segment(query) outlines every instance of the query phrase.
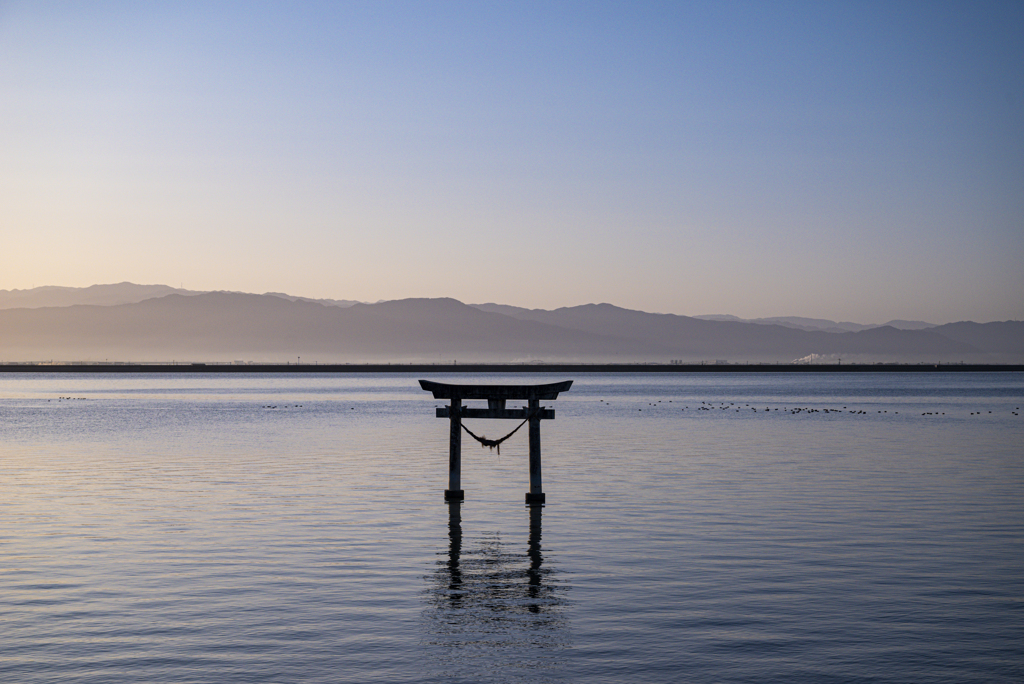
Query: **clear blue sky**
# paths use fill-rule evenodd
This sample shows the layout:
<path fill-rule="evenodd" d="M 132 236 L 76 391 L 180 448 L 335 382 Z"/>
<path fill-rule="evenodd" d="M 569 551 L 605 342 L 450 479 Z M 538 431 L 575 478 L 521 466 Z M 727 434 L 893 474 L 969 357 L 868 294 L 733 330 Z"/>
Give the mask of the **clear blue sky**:
<path fill-rule="evenodd" d="M 756 316 L 800 315 L 867 322 L 904 318 L 932 321 L 1024 319 L 1024 2 L 407 3 L 0 2 L 0 289 L 124 281 L 364 300 L 443 296 L 545 308 L 604 301 L 649 311 Z"/>

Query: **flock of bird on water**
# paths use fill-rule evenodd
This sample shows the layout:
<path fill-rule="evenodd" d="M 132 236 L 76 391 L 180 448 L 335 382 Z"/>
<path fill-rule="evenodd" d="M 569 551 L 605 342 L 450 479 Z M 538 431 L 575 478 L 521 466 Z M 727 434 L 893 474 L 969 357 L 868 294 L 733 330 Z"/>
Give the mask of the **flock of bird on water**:
<path fill-rule="evenodd" d="M 781 411 L 793 415 L 804 413 L 808 414 L 819 413 L 825 414 L 848 413 L 858 415 L 867 415 L 871 412 L 860 409 L 849 409 L 845 405 L 841 409 L 833 408 L 783 407 Z M 727 411 L 732 410 L 738 413 L 748 408 L 755 413 L 759 411 L 757 407 L 747 403 L 741 409 L 733 402 L 717 402 L 719 403 L 701 401 L 701 405 L 694 408 L 698 411 Z M 946 415 L 944 411 L 921 412 L 921 416 Z M 648 406 L 655 407 L 666 402 L 666 400 L 659 400 L 655 402 L 648 402 Z M 767 413 L 774 411 L 780 411 L 779 407 L 774 408 L 766 407 L 760 412 Z M 1009 412 L 1015 416 L 1019 416 L 1019 406 Z M 983 411 L 969 412 L 969 415 L 983 415 Z M 877 414 L 889 414 L 888 410 L 877 410 Z M 611 405 L 610 401 L 600 400 L 602 404 Z M 681 411 L 685 412 L 690 406 L 683 406 Z M 673 400 L 667 400 L 667 403 L 673 403 Z M 899 411 L 893 411 L 893 414 L 899 414 Z M 642 412 L 642 407 L 637 410 Z M 991 414 L 991 409 L 986 413 Z"/>
<path fill-rule="evenodd" d="M 802 413 L 811 414 L 815 413 L 830 414 L 846 412 L 857 415 L 866 415 L 871 412 L 860 409 L 849 410 L 847 406 L 843 406 L 842 409 L 830 408 L 821 409 L 805 407 L 782 407 L 782 412 L 794 415 Z M 694 408 L 699 411 L 727 411 L 731 409 L 738 413 L 742 410 L 733 402 L 718 402 L 718 406 L 711 402 L 701 401 L 701 405 Z M 262 409 L 295 408 L 302 408 L 302 405 L 263 405 Z M 85 400 L 85 397 L 60 396 L 57 401 Z M 934 412 L 922 412 L 921 416 L 940 415 L 946 415 L 945 412 L 932 411 Z M 742 406 L 756 413 L 759 409 L 749 403 Z M 1016 407 L 1009 412 L 1015 416 L 1019 416 L 1020 407 Z M 648 402 L 648 406 L 654 406 L 665 403 L 664 399 L 656 402 Z M 779 408 L 765 407 L 761 412 L 779 411 Z M 983 415 L 983 411 L 969 412 L 969 415 Z M 877 410 L 877 414 L 887 414 L 889 410 Z M 610 406 L 611 402 L 600 400 L 600 402 Z M 680 410 L 685 412 L 689 408 L 688 404 Z M 673 399 L 666 402 L 673 403 Z M 991 409 L 986 413 L 991 414 Z M 900 411 L 894 411 L 895 415 Z M 642 408 L 637 410 L 642 412 Z M 350 410 L 354 410 L 353 406 Z"/>

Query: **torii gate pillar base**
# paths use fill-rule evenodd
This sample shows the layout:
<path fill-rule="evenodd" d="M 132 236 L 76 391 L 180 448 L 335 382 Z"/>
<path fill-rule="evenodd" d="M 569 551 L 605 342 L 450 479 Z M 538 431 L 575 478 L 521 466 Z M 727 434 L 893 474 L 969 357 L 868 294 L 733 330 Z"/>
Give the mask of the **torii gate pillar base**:
<path fill-rule="evenodd" d="M 527 492 L 525 496 L 525 501 L 526 505 L 540 505 L 545 504 L 545 493 L 538 493 L 536 494 Z"/>
<path fill-rule="evenodd" d="M 450 490 L 446 489 L 444 493 L 444 497 L 446 501 L 459 501 L 464 500 L 464 490 Z"/>

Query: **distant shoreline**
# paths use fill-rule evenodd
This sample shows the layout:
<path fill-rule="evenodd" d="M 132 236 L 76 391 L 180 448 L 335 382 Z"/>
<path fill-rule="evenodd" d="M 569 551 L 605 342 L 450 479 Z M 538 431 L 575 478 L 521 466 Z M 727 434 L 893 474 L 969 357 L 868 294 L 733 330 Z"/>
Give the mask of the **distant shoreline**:
<path fill-rule="evenodd" d="M 221 363 L 192 364 L 188 363 L 164 364 L 131 363 L 75 364 L 9 364 L 0 364 L 0 373 L 243 373 L 253 374 L 274 373 L 321 373 L 332 374 L 375 373 L 464 373 L 487 374 L 520 373 L 530 374 L 567 373 L 903 373 L 1024 372 L 1024 364 L 731 364 L 476 364 L 243 364 Z"/>

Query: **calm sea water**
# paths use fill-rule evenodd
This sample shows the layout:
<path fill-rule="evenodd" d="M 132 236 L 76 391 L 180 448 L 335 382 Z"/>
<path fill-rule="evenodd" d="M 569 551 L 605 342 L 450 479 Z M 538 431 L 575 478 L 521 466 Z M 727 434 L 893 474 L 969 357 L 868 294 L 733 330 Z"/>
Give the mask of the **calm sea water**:
<path fill-rule="evenodd" d="M 0 375 L 0 682 L 770 682 L 1022 682 L 1024 674 L 1024 374 L 858 375 L 579 375 L 542 427 L 546 507 L 527 508 L 526 430 L 504 443 L 500 456 L 464 438 L 463 504 L 445 504 L 448 426 L 412 376 L 210 376 Z M 567 377 L 433 376 L 451 382 L 554 382 Z M 515 427 L 512 422 L 474 421 L 470 428 L 493 438 Z"/>

